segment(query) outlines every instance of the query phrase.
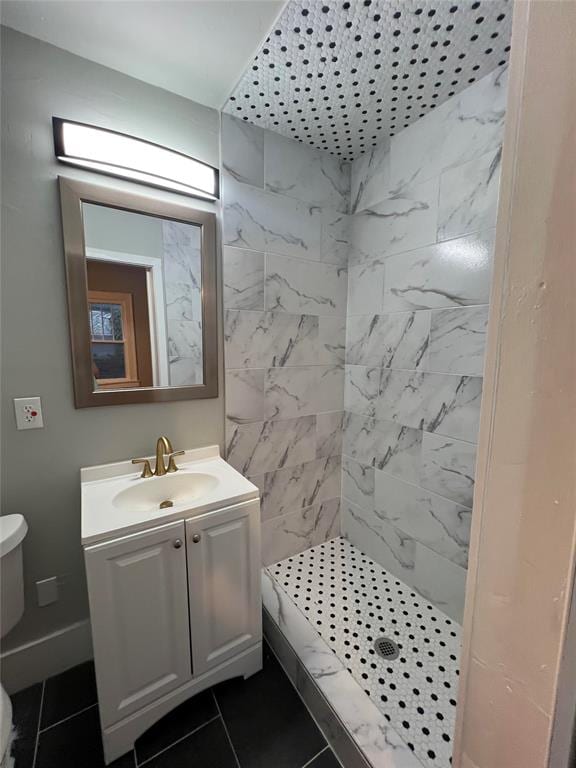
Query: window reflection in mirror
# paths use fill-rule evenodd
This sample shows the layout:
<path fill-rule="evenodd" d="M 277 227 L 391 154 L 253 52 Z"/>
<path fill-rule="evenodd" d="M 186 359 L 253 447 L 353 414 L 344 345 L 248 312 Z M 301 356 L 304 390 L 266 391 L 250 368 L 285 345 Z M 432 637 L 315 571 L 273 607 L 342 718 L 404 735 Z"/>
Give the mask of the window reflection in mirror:
<path fill-rule="evenodd" d="M 92 370 L 94 391 L 134 388 L 193 386 L 203 384 L 202 313 L 201 228 L 193 224 L 151 216 L 90 203 L 82 203 L 83 215 Z"/>

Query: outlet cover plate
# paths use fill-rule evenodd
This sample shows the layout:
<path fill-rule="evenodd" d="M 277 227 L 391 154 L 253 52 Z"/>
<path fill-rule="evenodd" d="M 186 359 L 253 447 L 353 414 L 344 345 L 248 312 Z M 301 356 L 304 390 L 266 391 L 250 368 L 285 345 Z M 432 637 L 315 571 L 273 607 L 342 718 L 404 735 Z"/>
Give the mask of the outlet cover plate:
<path fill-rule="evenodd" d="M 26 398 L 14 398 L 14 403 L 16 419 L 17 429 L 21 430 L 36 429 L 44 427 L 40 397 L 28 397 Z"/>

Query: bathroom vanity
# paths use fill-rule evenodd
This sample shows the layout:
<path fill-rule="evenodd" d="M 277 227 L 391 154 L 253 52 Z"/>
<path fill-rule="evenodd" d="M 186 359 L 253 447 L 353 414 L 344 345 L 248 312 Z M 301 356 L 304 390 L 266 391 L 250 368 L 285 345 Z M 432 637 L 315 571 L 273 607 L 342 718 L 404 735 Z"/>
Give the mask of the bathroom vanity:
<path fill-rule="evenodd" d="M 106 764 L 130 750 L 136 738 L 181 702 L 220 681 L 237 676 L 248 677 L 262 667 L 260 575 L 260 510 L 258 489 L 223 460 L 216 446 L 183 452 L 176 470 L 160 476 L 142 478 L 129 461 L 82 469 L 82 541 L 85 556 L 101 724 Z"/>

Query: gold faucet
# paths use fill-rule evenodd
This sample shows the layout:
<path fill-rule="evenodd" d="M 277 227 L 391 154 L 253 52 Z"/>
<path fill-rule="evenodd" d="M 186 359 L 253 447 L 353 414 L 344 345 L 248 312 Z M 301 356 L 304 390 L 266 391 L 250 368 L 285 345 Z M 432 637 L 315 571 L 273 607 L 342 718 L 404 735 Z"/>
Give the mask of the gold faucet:
<path fill-rule="evenodd" d="M 149 459 L 139 458 L 132 459 L 133 464 L 144 463 L 141 478 L 149 478 L 155 476 L 163 476 L 168 473 L 172 473 L 179 470 L 175 463 L 175 457 L 185 454 L 184 450 L 178 451 L 174 451 L 170 440 L 165 436 L 158 437 L 156 448 L 156 463 L 154 472 L 152 471 Z M 166 466 L 164 459 L 165 454 L 168 456 L 168 465 Z"/>

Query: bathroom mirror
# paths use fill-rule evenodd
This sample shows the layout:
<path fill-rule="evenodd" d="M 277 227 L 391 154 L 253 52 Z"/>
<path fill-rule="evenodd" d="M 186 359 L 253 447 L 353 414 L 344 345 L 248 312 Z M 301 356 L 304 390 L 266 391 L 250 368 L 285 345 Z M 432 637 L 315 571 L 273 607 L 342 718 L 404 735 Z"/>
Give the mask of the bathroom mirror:
<path fill-rule="evenodd" d="M 69 317 L 76 407 L 166 401 L 217 396 L 216 247 L 214 214 L 191 207 L 60 177 L 60 192 L 67 277 Z"/>

